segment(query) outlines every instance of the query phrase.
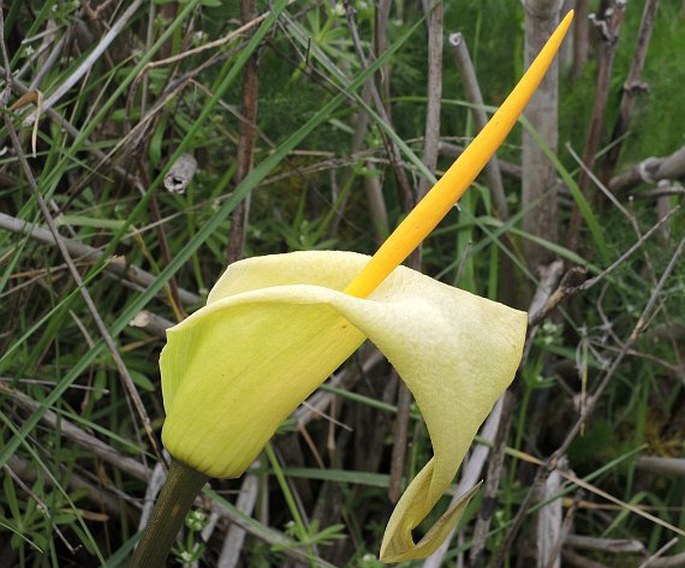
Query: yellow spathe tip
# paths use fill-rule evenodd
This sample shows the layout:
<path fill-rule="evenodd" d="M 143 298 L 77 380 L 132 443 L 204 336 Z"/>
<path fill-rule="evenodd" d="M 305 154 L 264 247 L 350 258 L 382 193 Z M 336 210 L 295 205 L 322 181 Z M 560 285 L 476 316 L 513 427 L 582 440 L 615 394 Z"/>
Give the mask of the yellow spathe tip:
<path fill-rule="evenodd" d="M 454 205 L 487 163 L 511 130 L 536 90 L 555 57 L 572 21 L 574 13 L 572 9 L 564 18 L 517 85 L 483 129 L 466 149 L 381 246 L 370 261 L 345 290 L 347 294 L 362 298 L 367 297 L 423 241 Z"/>

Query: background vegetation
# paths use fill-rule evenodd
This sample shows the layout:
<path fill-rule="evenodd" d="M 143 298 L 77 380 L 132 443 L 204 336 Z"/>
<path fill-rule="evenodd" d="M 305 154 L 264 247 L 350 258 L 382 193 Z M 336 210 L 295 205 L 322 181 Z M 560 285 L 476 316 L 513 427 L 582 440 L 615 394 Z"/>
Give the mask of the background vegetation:
<path fill-rule="evenodd" d="M 464 35 L 486 105 L 501 103 L 523 70 L 525 12 L 519 2 L 469 0 L 444 3 L 444 21 L 425 13 L 425 2 L 317 2 L 194 0 L 189 2 L 9 1 L 3 4 L 2 148 L 0 154 L 0 479 L 0 566 L 124 566 L 159 481 L 162 408 L 157 361 L 166 326 L 197 309 L 226 264 L 242 257 L 303 249 L 344 249 L 369 253 L 475 132 L 472 113 L 448 43 L 442 48 L 441 93 L 428 71 L 432 38 L 459 31 Z M 685 566 L 685 411 L 685 273 L 683 269 L 682 156 L 685 116 L 680 94 L 685 80 L 685 5 L 675 0 L 658 2 L 646 55 L 625 133 L 614 136 L 625 84 L 644 33 L 644 1 L 588 3 L 596 24 L 580 16 L 575 25 L 589 32 L 587 61 L 568 45 L 560 57 L 558 152 L 550 164 L 558 181 L 541 199 L 559 195 L 555 240 L 521 227 L 538 205 L 521 198 L 522 127 L 517 127 L 499 154 L 509 216 L 494 208 L 490 178 L 483 176 L 423 246 L 421 270 L 442 280 L 530 311 L 533 321 L 527 354 L 501 414 L 481 441 L 491 454 L 469 462 L 463 473 L 487 480 L 456 535 L 440 556 L 419 565 L 438 565 L 575 566 Z M 394 498 L 431 455 L 420 417 L 387 365 L 369 344 L 288 421 L 249 476 L 211 484 L 169 563 L 205 566 L 378 566 L 377 550 Z M 595 176 L 582 181 L 589 129 L 601 92 L 608 95 L 591 161 Z M 428 155 L 427 116 L 437 101 L 440 122 L 437 166 Z M 611 148 L 621 149 L 614 163 L 608 157 Z"/>

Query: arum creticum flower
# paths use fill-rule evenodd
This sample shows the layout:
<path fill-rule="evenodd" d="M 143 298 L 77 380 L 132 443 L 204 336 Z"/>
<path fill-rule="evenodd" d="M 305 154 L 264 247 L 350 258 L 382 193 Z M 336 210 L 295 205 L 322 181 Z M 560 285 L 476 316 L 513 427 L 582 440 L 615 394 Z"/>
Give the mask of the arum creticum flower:
<path fill-rule="evenodd" d="M 284 419 L 367 339 L 371 340 L 393 365 L 414 396 L 427 427 L 434 454 L 406 489 L 390 518 L 381 547 L 381 561 L 394 562 L 425 557 L 437 548 L 459 519 L 473 490 L 447 511 L 416 544 L 411 533 L 432 510 L 453 479 L 479 427 L 513 377 L 521 358 L 527 321 L 527 314 L 449 286 L 399 265 L 432 230 L 463 193 L 510 131 L 552 60 L 571 22 L 570 12 L 521 81 L 480 134 L 372 258 L 355 253 L 327 251 L 294 253 L 253 258 L 232 264 L 209 293 L 207 305 L 167 332 L 167 342 L 160 359 L 166 418 L 161 439 L 173 458 L 203 476 L 224 478 L 239 476 L 246 470 Z"/>
<path fill-rule="evenodd" d="M 436 281 L 406 267 L 399 267 L 365 300 L 342 292 L 367 263 L 370 257 L 348 252 L 319 251 L 257 257 L 232 264 L 212 290 L 206 306 L 167 332 L 169 338 L 160 361 L 167 418 L 164 425 L 163 442 L 172 456 L 213 477 L 236 477 L 246 470 L 284 419 L 369 337 L 387 358 L 414 395 L 431 438 L 434 457 L 417 476 L 398 503 L 383 544 L 383 558 L 392 561 L 424 556 L 436 547 L 458 519 L 454 509 L 439 521 L 437 534 L 430 533 L 415 547 L 410 534 L 444 494 L 481 424 L 514 375 L 521 356 L 527 321 L 526 314 Z"/>

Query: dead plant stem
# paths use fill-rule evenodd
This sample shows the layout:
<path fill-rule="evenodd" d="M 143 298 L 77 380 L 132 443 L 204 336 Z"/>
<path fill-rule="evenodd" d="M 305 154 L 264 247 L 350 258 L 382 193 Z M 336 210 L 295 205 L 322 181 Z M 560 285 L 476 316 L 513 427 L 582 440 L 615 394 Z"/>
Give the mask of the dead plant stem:
<path fill-rule="evenodd" d="M 259 52 L 255 51 L 246 63 L 243 74 L 241 112 L 242 118 L 239 123 L 239 135 L 237 151 L 237 167 L 235 179 L 235 186 L 243 181 L 253 167 L 255 146 L 257 135 L 257 119 L 259 88 Z M 249 192 L 232 213 L 230 233 L 226 254 L 228 263 L 232 263 L 243 258 L 251 198 Z M 258 15 L 255 0 L 240 0 L 241 21 L 246 22 L 254 20 Z"/>
<path fill-rule="evenodd" d="M 592 394 L 587 400 L 585 410 L 572 427 L 559 447 L 539 469 L 532 487 L 525 496 L 512 522 L 508 532 L 502 543 L 492 566 L 497 567 L 501 566 L 507 556 L 532 502 L 537 487 L 546 480 L 550 472 L 557 468 L 560 458 L 566 454 L 570 445 L 578 434 L 581 428 L 595 409 L 598 401 L 611 381 L 619 367 L 644 329 L 647 322 L 653 314 L 655 306 L 685 247 L 685 236 L 680 242 L 667 266 L 652 293 L 636 324 L 609 367 L 600 378 L 597 386 Z M 602 491 L 602 496 L 615 503 L 616 499 Z M 578 484 L 584 488 L 589 489 L 588 484 Z M 592 487 L 592 491 L 598 494 L 597 488 Z"/>
<path fill-rule="evenodd" d="M 600 146 L 602 131 L 609 95 L 613 62 L 617 47 L 626 7 L 625 0 L 613 0 L 611 9 L 607 9 L 601 18 L 595 19 L 594 23 L 598 31 L 601 41 L 596 83 L 595 100 L 589 125 L 583 157 L 583 162 L 589 169 L 593 168 L 597 152 Z M 572 210 L 567 236 L 567 247 L 575 251 L 578 245 L 579 233 L 582 219 L 579 207 L 574 203 Z M 582 193 L 586 195 L 589 185 L 590 179 L 585 170 L 581 170 L 578 186 Z"/>

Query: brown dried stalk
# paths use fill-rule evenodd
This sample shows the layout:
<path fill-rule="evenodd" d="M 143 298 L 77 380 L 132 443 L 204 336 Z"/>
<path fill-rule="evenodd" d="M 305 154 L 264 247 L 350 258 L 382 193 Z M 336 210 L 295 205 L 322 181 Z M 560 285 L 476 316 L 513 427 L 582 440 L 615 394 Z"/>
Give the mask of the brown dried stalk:
<path fill-rule="evenodd" d="M 582 160 L 590 171 L 594 165 L 597 152 L 600 146 L 602 130 L 609 94 L 614 57 L 617 47 L 626 6 L 626 0 L 614 0 L 611 5 L 599 18 L 593 17 L 593 22 L 601 40 L 596 84 L 595 99 Z M 567 236 L 567 245 L 572 251 L 577 249 L 579 234 L 582 219 L 579 207 L 574 203 L 572 210 Z M 578 187 L 583 194 L 587 193 L 590 181 L 586 171 L 582 169 L 578 183 Z"/>
<path fill-rule="evenodd" d="M 255 51 L 245 65 L 243 74 L 242 105 L 241 111 L 242 117 L 239 126 L 239 137 L 237 151 L 237 167 L 235 180 L 236 185 L 243 181 L 253 167 L 254 159 L 254 149 L 258 131 L 256 126 L 259 86 L 259 52 Z M 243 257 L 251 197 L 248 193 L 245 198 L 235 209 L 232 213 L 230 235 L 227 250 L 227 260 L 229 264 Z M 241 20 L 245 23 L 255 19 L 257 15 L 256 0 L 240 0 Z"/>
<path fill-rule="evenodd" d="M 605 180 L 611 177 L 617 164 L 624 137 L 629 128 L 630 118 L 636 96 L 646 91 L 646 85 L 641 82 L 641 78 L 651 37 L 658 5 L 658 0 L 647 0 L 644 7 L 635 51 L 627 79 L 624 83 L 622 96 L 618 116 L 615 123 L 611 139 L 611 143 L 604 162 L 601 179 Z"/>

